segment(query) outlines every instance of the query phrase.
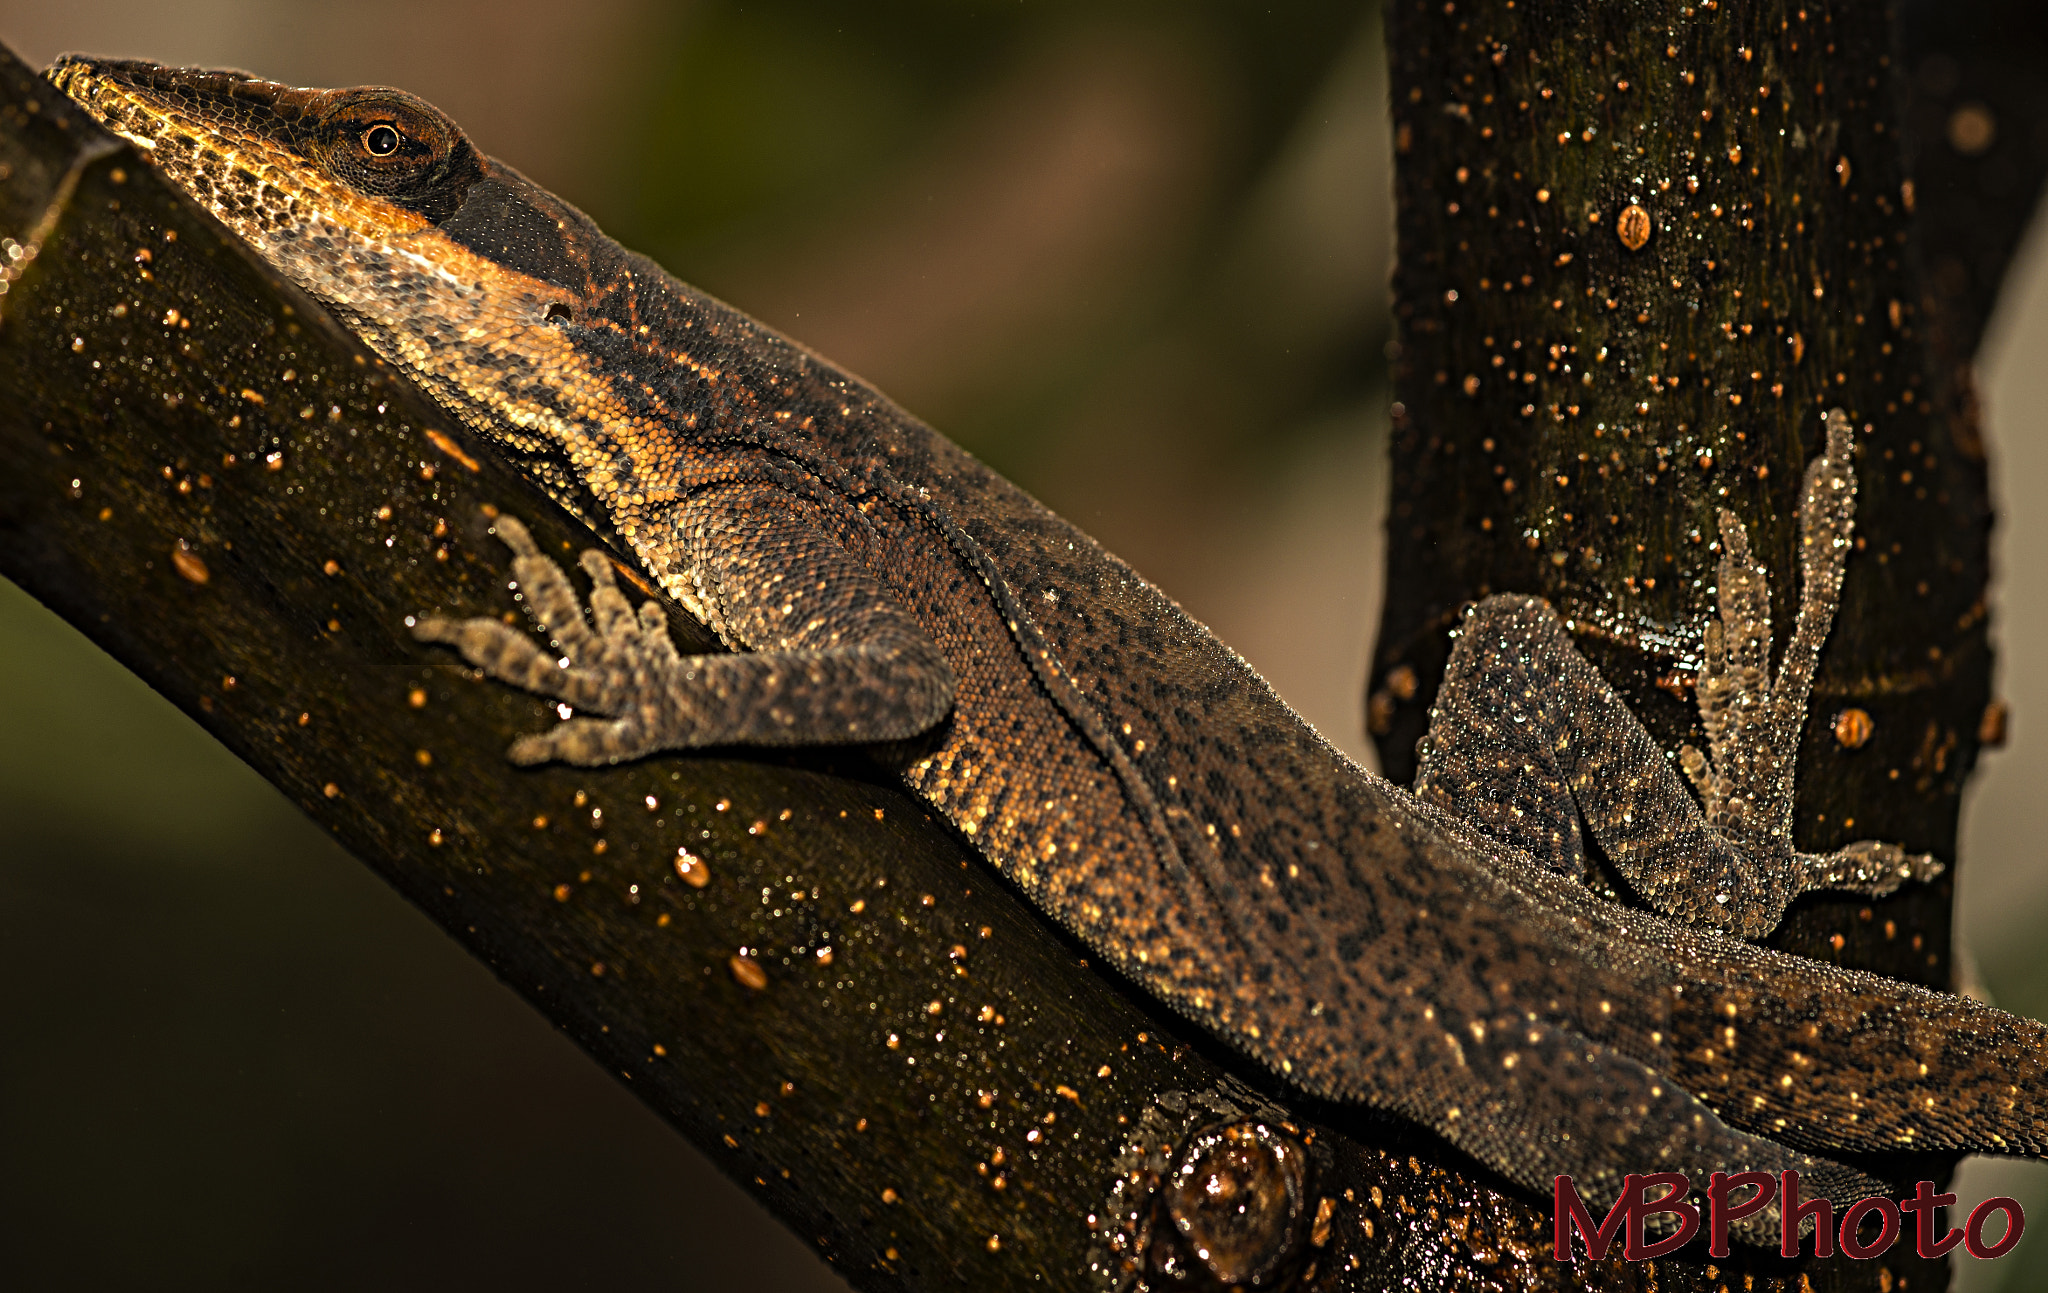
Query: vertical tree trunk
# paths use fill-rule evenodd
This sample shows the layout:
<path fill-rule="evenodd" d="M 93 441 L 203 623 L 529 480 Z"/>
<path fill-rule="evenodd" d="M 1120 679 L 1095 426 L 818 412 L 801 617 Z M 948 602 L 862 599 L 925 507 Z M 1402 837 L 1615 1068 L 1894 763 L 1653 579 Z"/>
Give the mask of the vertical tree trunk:
<path fill-rule="evenodd" d="M 1985 468 L 1972 405 L 1951 372 L 1934 371 L 1911 241 L 1915 196 L 1901 154 L 1890 26 L 1878 6 L 1788 3 L 1521 7 L 1402 3 L 1393 10 L 1399 218 L 1397 417 L 1390 593 L 1374 676 L 1371 723 L 1396 774 L 1408 771 L 1458 606 L 1494 590 L 1538 591 L 1561 609 L 1587 650 L 1667 745 L 1701 740 L 1688 688 L 1714 592 L 1718 508 L 1740 515 L 1773 579 L 1773 615 L 1782 637 L 1797 601 L 1796 492 L 1828 407 L 1845 407 L 1859 430 L 1858 541 L 1801 752 L 1800 843 L 1812 849 L 1872 836 L 1951 856 L 1960 785 L 1974 759 L 1988 695 Z M 1787 949 L 1947 985 L 1947 883 L 1878 903 L 1822 899 L 1803 904 L 1774 941 Z"/>
<path fill-rule="evenodd" d="M 1540 592 L 1667 749 L 1702 740 L 1690 688 L 1715 591 L 1719 508 L 1738 514 L 1771 578 L 1780 645 L 1797 607 L 1797 493 L 1827 408 L 1844 407 L 1858 430 L 1860 489 L 1856 549 L 1800 746 L 1797 837 L 1803 849 L 1883 837 L 1953 860 L 1960 790 L 1982 740 L 1996 738 L 2001 712 L 1989 705 L 1985 465 L 1966 373 L 1982 317 L 1939 311 L 1926 290 L 1891 16 L 1883 6 L 1786 0 L 1547 4 L 1399 0 L 1388 8 L 1397 155 L 1397 392 L 1387 601 L 1373 669 L 1367 719 L 1391 776 L 1408 778 L 1461 605 L 1494 591 Z M 1884 901 L 1820 896 L 1798 903 L 1768 942 L 1787 951 L 1950 988 L 1953 872 Z M 1878 1287 L 1877 1264 L 1840 1263 L 1810 1273 L 1815 1288 Z M 1914 1288 L 1944 1284 L 1941 1266 L 1893 1256 L 1885 1280 L 1910 1271 Z M 1680 1287 L 1711 1286 L 1703 1268 L 1679 1263 L 1668 1274 Z"/>

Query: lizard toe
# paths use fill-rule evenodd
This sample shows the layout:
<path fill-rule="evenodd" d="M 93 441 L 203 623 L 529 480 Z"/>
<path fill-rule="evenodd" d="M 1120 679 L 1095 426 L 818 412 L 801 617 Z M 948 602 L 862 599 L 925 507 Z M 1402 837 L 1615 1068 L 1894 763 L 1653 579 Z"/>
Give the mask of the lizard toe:
<path fill-rule="evenodd" d="M 1907 853 L 1899 844 L 1865 839 L 1852 843 L 1835 852 L 1823 855 L 1798 855 L 1805 889 L 1838 889 L 1875 896 L 1889 895 L 1909 881 L 1926 882 L 1942 874 L 1946 866 L 1931 855 Z"/>
<path fill-rule="evenodd" d="M 522 737 L 509 748 L 508 758 L 526 767 L 548 762 L 561 762 L 583 767 L 602 767 L 639 758 L 653 752 L 652 745 L 641 734 L 640 725 L 631 719 L 610 720 L 576 717 L 564 721 L 551 730 Z"/>
<path fill-rule="evenodd" d="M 541 557 L 540 552 L 528 529 L 517 518 L 507 514 L 501 514 L 494 519 L 492 531 L 517 557 Z"/>
<path fill-rule="evenodd" d="M 545 651 L 530 636 L 493 619 L 477 618 L 457 621 L 424 616 L 412 627 L 416 640 L 453 646 L 473 666 L 489 676 L 544 696 L 576 702 L 584 693 L 578 678 Z"/>

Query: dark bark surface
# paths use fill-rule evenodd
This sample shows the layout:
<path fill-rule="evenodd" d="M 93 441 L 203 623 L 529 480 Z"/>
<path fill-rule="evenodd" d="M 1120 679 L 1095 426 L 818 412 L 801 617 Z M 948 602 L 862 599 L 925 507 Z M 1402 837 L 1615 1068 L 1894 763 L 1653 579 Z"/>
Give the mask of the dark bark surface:
<path fill-rule="evenodd" d="M 1902 63 L 1905 74 L 1904 146 L 1918 198 L 1914 231 L 1918 243 L 1923 299 L 1943 330 L 1929 341 L 1935 363 L 1966 369 L 1978 349 L 2008 269 L 2031 220 L 2048 171 L 2048 8 L 2022 0 L 1980 0 L 1967 4 L 1914 0 L 1901 6 Z"/>

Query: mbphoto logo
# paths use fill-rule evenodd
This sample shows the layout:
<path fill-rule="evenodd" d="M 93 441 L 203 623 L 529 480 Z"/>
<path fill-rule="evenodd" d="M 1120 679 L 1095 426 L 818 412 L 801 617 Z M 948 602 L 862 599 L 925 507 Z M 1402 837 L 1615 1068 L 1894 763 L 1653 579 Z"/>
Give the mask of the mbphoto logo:
<path fill-rule="evenodd" d="M 1896 1201 L 1881 1196 L 1858 1200 L 1843 1210 L 1838 1223 L 1831 1202 L 1824 1198 L 1802 1200 L 1799 1174 L 1787 1170 L 1778 1176 L 1763 1172 L 1713 1173 L 1706 1190 L 1708 1253 L 1716 1258 L 1729 1256 L 1729 1225 L 1780 1202 L 1780 1253 L 1788 1258 L 1801 1255 L 1801 1229 L 1808 1218 L 1814 1222 L 1814 1256 L 1869 1260 L 1884 1254 L 1901 1236 L 1904 1215 L 1912 1214 L 1916 1250 L 1923 1259 L 1945 1255 L 1960 1243 L 1971 1257 L 1990 1260 L 2010 1252 L 2024 1233 L 2025 1218 L 2016 1199 L 1992 1196 L 1973 1208 L 1962 1230 L 1951 1228 L 1937 1238 L 1937 1208 L 1957 1203 L 1957 1195 L 1936 1193 L 1932 1182 L 1921 1181 L 1912 1197 Z M 1553 1255 L 1559 1262 L 1571 1259 L 1571 1229 L 1576 1228 L 1589 1258 L 1604 1259 L 1618 1233 L 1625 1261 L 1641 1261 L 1668 1255 L 1692 1241 L 1703 1227 L 1699 1208 L 1684 1200 L 1693 1187 L 1683 1173 L 1627 1174 L 1619 1199 L 1597 1227 L 1569 1175 L 1554 1178 Z M 1659 1214 L 1677 1217 L 1677 1229 L 1660 1239 L 1645 1241 L 1645 1218 Z M 2003 1212 L 2006 1223 L 2003 1235 L 1990 1245 L 1983 1239 L 1988 1219 Z M 1876 1218 L 1877 1233 L 1866 1242 L 1861 1234 L 1868 1220 Z M 1747 1190 L 1740 1202 L 1731 1201 L 1732 1194 Z"/>

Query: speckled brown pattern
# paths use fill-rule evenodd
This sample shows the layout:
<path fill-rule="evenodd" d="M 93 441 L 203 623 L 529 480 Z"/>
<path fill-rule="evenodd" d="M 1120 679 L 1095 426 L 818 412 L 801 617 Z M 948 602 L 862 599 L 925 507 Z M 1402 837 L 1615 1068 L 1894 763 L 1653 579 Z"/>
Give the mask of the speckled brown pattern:
<path fill-rule="evenodd" d="M 1877 848 L 1815 860 L 1792 852 L 1783 812 L 1806 679 L 1833 610 L 1852 487 L 1845 426 L 1835 426 L 1809 478 L 1804 606 L 1775 686 L 1760 651 L 1763 578 L 1727 519 L 1721 654 L 1706 680 L 1713 748 L 1685 761 L 1711 806 L 1704 817 L 1673 769 L 1537 602 L 1495 599 L 1468 619 L 1431 742 L 1433 768 L 1420 799 L 1359 769 L 1299 720 L 1247 666 L 1122 562 L 856 379 L 610 243 L 576 210 L 472 150 L 453 123 L 397 91 L 297 91 L 235 75 L 70 61 L 52 77 L 285 272 L 620 546 L 740 654 L 679 657 L 654 611 L 636 615 L 601 573 L 589 630 L 567 581 L 507 523 L 518 585 L 560 656 L 492 621 L 423 620 L 421 635 L 458 644 L 482 668 L 592 712 L 514 747 L 515 756 L 594 763 L 719 742 L 892 741 L 906 780 L 1043 908 L 1136 982 L 1311 1094 L 1398 1111 L 1529 1188 L 1572 1173 L 1586 1198 L 1611 1201 L 1627 1171 L 1804 1170 L 1812 1192 L 1847 1198 L 1876 1188 L 1860 1172 L 1797 1152 L 1899 1148 L 2048 1152 L 2044 1028 L 1972 1002 L 1759 949 L 1713 929 L 1767 930 L 1793 892 L 1820 883 L 1895 884 L 1929 864 Z M 1600 899 L 1575 875 L 1589 835 L 1647 900 L 1685 924 Z"/>
<path fill-rule="evenodd" d="M 1840 888 L 1876 896 L 1940 873 L 1940 864 L 1887 843 L 1863 840 L 1824 856 L 1801 854 L 1793 846 L 1793 784 L 1797 747 L 1819 649 L 1833 617 L 1852 533 L 1855 488 L 1849 420 L 1836 409 L 1827 416 L 1827 447 L 1807 470 L 1802 506 L 1802 595 L 1798 619 L 1774 682 L 1769 670 L 1770 600 L 1765 572 L 1751 559 L 1745 527 L 1732 512 L 1721 512 L 1720 617 L 1707 625 L 1705 659 L 1697 690 L 1710 752 L 1681 747 L 1679 761 L 1707 804 L 1702 817 L 1653 740 L 1569 640 L 1567 628 L 1541 600 L 1502 595 L 1472 607 L 1459 631 L 1420 757 L 1415 792 L 1564 875 L 1588 876 L 1582 819 L 1619 873 L 1660 912 L 1750 938 L 1767 935 L 1800 892 Z M 1559 742 L 1558 733 L 1607 732 L 1604 740 Z"/>

